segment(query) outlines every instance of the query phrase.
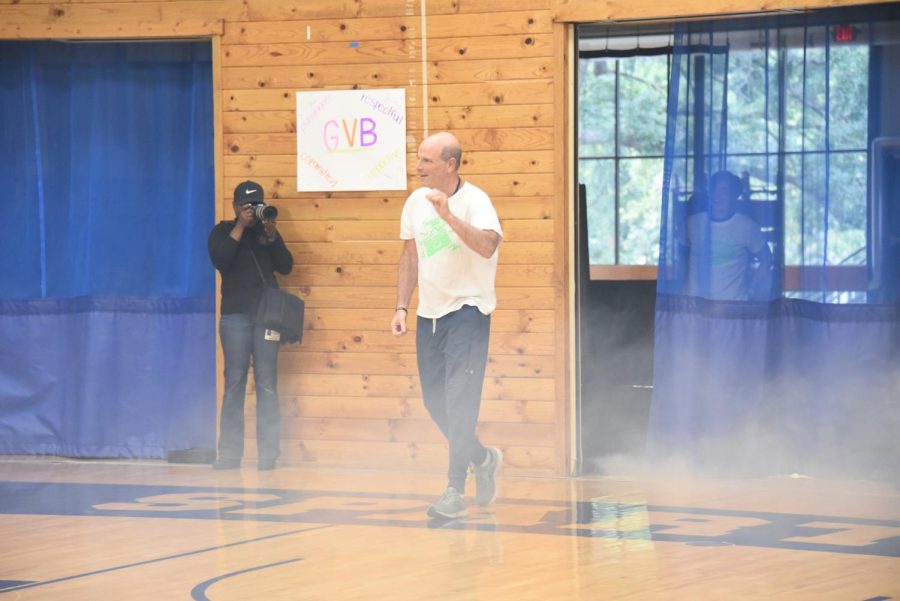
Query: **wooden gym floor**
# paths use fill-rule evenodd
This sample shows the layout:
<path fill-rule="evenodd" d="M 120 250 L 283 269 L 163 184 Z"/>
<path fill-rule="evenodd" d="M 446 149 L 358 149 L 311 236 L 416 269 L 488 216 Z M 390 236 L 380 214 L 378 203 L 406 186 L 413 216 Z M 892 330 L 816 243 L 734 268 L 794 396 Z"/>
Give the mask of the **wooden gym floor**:
<path fill-rule="evenodd" d="M 206 466 L 171 465 L 157 462 L 110 462 L 7 458 L 0 460 L 0 599 L 81 600 L 422 600 L 781 599 L 900 600 L 900 492 L 894 484 L 782 478 L 735 480 L 542 479 L 502 476 L 500 499 L 487 509 L 470 507 L 470 517 L 445 524 L 430 520 L 423 510 L 445 485 L 440 475 L 316 468 L 284 468 L 258 473 L 252 464 L 238 471 L 216 472 Z"/>

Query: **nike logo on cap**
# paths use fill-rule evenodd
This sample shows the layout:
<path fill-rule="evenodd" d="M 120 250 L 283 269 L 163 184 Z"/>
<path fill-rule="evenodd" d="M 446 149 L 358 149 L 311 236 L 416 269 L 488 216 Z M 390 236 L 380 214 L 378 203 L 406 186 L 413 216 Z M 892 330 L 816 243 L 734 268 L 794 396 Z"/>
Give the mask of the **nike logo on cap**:
<path fill-rule="evenodd" d="M 245 194 L 249 194 L 253 193 L 257 191 L 256 189 L 251 189 L 253 190 L 245 190 Z"/>

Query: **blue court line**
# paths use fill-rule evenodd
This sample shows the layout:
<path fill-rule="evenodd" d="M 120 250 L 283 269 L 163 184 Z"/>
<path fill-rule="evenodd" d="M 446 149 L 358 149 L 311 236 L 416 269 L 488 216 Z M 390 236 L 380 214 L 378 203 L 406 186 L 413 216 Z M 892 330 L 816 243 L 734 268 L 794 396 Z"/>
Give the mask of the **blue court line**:
<path fill-rule="evenodd" d="M 205 593 L 210 586 L 221 580 L 232 577 L 251 572 L 295 562 L 302 561 L 302 558 L 297 558 L 274 563 L 262 565 L 230 573 L 221 575 L 198 584 L 191 592 L 191 598 L 197 601 L 210 601 Z"/>
<path fill-rule="evenodd" d="M 0 580 L 0 593 L 4 589 L 10 588 L 12 587 L 16 587 L 34 582 L 35 581 L 26 581 L 4 580 Z"/>
<path fill-rule="evenodd" d="M 323 529 L 332 527 L 330 524 L 316 527 L 275 534 L 248 540 L 225 544 L 144 561 L 112 567 L 85 573 L 72 575 L 45 581 L 40 581 L 0 590 L 0 595 L 11 592 L 93 576 L 161 562 L 174 559 L 178 559 L 221 549 L 269 540 L 276 538 Z"/>

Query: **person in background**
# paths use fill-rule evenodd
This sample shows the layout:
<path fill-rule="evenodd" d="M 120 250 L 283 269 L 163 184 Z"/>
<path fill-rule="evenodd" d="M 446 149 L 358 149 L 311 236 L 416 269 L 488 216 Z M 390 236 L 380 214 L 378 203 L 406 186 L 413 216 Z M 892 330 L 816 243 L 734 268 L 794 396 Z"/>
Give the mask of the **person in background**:
<path fill-rule="evenodd" d="M 708 204 L 706 208 L 688 217 L 685 236 L 679 241 L 688 247 L 687 294 L 715 300 L 751 301 L 755 271 L 766 275 L 769 271 L 771 256 L 758 223 L 750 217 L 736 210 L 743 187 L 742 179 L 729 171 L 719 171 L 711 176 L 709 182 Z"/>
<path fill-rule="evenodd" d="M 402 210 L 400 236 L 404 243 L 399 265 L 397 304 L 391 323 L 392 332 L 397 336 L 406 334 L 410 300 L 417 285 L 419 289 L 416 329 L 416 345 L 418 369 L 425 405 L 430 415 L 449 442 L 448 484 L 441 497 L 428 507 L 428 514 L 436 518 L 459 518 L 467 514 L 464 496 L 468 466 L 473 464 L 476 480 L 476 502 L 484 506 L 494 501 L 497 494 L 496 478 L 502 462 L 500 449 L 485 447 L 478 439 L 476 431 L 488 351 L 491 314 L 496 306 L 495 277 L 502 232 L 497 214 L 487 194 L 473 184 L 460 178 L 461 145 L 451 133 L 441 132 L 426 138 L 418 148 L 416 170 L 423 185 L 409 196 Z"/>
<path fill-rule="evenodd" d="M 256 437 L 258 452 L 258 470 L 273 470 L 280 453 L 280 406 L 277 394 L 277 363 L 280 340 L 279 333 L 255 324 L 257 307 L 264 286 L 278 287 L 274 273 L 289 274 L 293 266 L 293 257 L 277 229 L 275 219 L 258 219 L 255 208 L 264 203 L 264 189 L 256 182 L 244 181 L 235 188 L 233 203 L 235 219 L 220 222 L 212 230 L 208 239 L 208 250 L 212 263 L 221 275 L 221 314 L 219 332 L 224 358 L 224 389 L 219 426 L 218 456 L 212 467 L 216 469 L 237 469 L 241 464 L 244 442 L 244 403 L 249 368 L 252 361 L 256 391 Z"/>

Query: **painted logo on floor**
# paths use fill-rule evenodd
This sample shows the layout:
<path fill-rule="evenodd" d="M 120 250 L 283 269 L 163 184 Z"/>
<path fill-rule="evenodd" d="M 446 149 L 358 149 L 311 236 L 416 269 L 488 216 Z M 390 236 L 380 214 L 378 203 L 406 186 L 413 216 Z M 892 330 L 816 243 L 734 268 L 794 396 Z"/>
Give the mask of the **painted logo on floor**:
<path fill-rule="evenodd" d="M 501 498 L 487 509 L 472 506 L 469 518 L 450 521 L 429 520 L 424 513 L 431 496 L 332 491 L 67 483 L 0 482 L 0 513 L 32 515 L 121 516 L 152 519 L 157 517 L 214 520 L 248 520 L 291 523 L 465 529 L 546 535 L 591 537 L 648 543 L 671 542 L 702 546 L 745 546 L 893 557 L 900 557 L 900 521 L 821 515 L 810 515 L 613 502 L 606 499 L 574 502 Z"/>

